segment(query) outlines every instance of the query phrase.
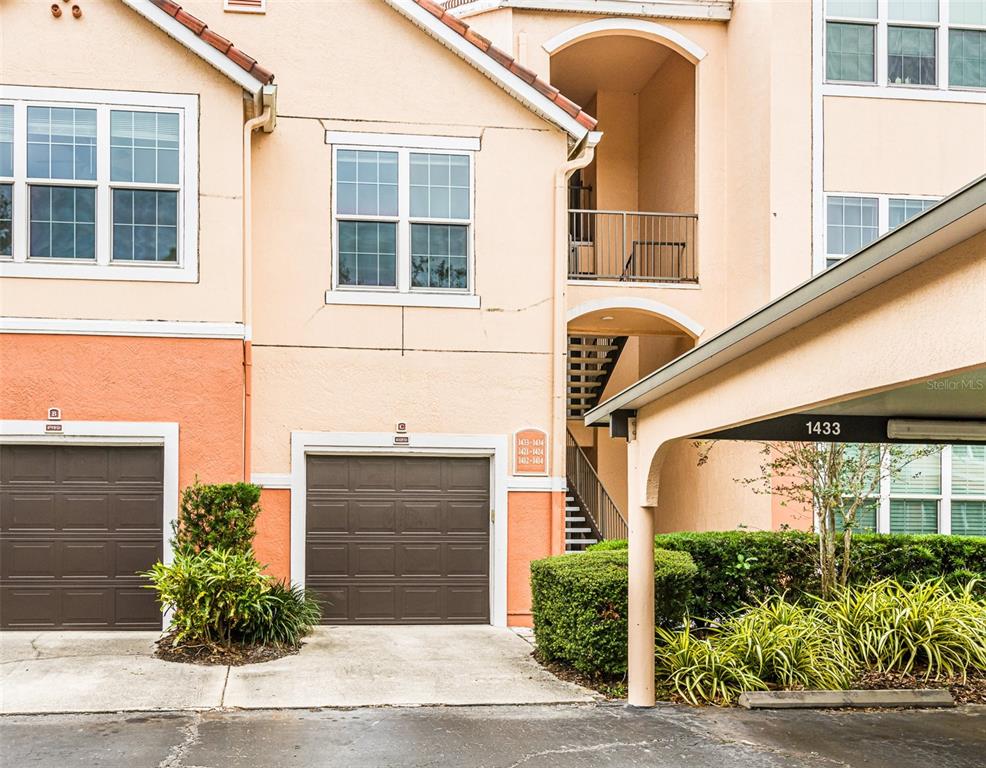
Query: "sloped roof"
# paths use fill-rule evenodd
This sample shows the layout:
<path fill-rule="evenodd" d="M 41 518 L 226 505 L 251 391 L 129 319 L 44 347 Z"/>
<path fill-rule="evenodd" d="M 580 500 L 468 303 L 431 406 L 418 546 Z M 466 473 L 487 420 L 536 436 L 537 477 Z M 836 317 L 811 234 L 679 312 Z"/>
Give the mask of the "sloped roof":
<path fill-rule="evenodd" d="M 475 67 L 526 106 L 569 133 L 575 140 L 579 140 L 596 127 L 597 120 L 531 70 L 522 65 L 468 25 L 431 0 L 385 0 L 389 5 L 423 29 Z"/>
<path fill-rule="evenodd" d="M 205 22 L 183 9 L 180 5 L 172 0 L 121 0 L 127 5 L 194 52 L 252 94 L 274 81 L 274 74 L 226 38 L 208 27 Z"/>

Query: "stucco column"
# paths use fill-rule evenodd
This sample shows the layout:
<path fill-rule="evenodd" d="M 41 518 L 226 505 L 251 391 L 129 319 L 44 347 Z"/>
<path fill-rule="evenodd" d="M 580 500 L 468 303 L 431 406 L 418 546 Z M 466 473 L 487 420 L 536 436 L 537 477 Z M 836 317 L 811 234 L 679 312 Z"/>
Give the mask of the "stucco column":
<path fill-rule="evenodd" d="M 628 629 L 628 668 L 629 690 L 628 703 L 633 706 L 648 707 L 655 705 L 654 664 L 654 636 L 655 628 L 654 605 L 654 521 L 653 508 L 636 505 L 630 506 L 629 519 Z"/>

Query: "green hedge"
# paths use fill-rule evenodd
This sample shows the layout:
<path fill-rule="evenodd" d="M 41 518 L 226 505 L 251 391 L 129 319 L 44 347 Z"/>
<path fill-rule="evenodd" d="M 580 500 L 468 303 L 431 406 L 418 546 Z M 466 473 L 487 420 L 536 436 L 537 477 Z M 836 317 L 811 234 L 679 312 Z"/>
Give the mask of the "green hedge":
<path fill-rule="evenodd" d="M 544 659 L 564 662 L 585 673 L 624 674 L 627 667 L 627 553 L 623 551 L 565 554 L 531 563 L 533 601 L 532 610 L 538 650 Z M 655 612 L 659 625 L 671 626 L 679 624 L 688 601 L 690 586 L 698 570 L 688 553 L 659 550 L 655 552 Z"/>
<path fill-rule="evenodd" d="M 732 531 L 662 534 L 655 537 L 655 546 L 662 549 L 689 552 L 699 569 L 693 583 L 688 607 L 693 616 L 710 618 L 733 612 L 745 603 L 758 602 L 779 591 L 819 593 L 819 581 L 816 566 L 817 538 L 814 534 L 799 532 L 759 532 Z M 861 584 L 887 578 L 911 583 L 942 577 L 952 584 L 963 583 L 972 578 L 986 579 L 986 537 L 968 537 L 941 535 L 854 534 L 853 541 L 851 582 Z M 626 540 L 608 540 L 590 547 L 590 552 L 626 551 Z"/>

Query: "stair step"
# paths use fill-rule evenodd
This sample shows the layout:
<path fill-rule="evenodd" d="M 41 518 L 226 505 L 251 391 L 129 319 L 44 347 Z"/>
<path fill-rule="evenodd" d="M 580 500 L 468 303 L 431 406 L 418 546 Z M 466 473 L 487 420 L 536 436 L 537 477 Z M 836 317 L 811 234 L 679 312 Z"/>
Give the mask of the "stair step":
<path fill-rule="evenodd" d="M 573 344 L 569 344 L 568 349 L 573 350 L 600 351 L 614 351 L 618 348 L 616 345 L 608 344 L 596 344 L 577 343 Z"/>
<path fill-rule="evenodd" d="M 585 522 L 585 517 L 581 516 L 566 516 L 565 520 L 567 524 L 570 522 L 572 523 Z"/>
<path fill-rule="evenodd" d="M 566 545 L 578 544 L 587 545 L 598 543 L 596 539 L 566 539 L 565 542 Z"/>
<path fill-rule="evenodd" d="M 583 533 L 591 533 L 592 529 L 588 527 L 570 527 L 566 526 L 566 534 Z"/>
<path fill-rule="evenodd" d="M 566 506 L 566 512 L 581 512 L 581 508 L 577 506 Z"/>

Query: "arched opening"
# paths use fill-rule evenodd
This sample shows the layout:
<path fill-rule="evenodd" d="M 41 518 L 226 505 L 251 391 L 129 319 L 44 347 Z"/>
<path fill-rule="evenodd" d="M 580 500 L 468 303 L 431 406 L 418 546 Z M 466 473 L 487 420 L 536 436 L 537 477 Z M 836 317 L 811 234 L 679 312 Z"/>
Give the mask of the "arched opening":
<path fill-rule="evenodd" d="M 551 82 L 598 118 L 598 127 L 605 135 L 591 164 L 570 179 L 570 279 L 687 283 L 698 281 L 696 195 L 696 63 L 705 53 L 685 38 L 660 24 L 599 19 L 571 30 L 544 45 L 550 54 Z"/>
<path fill-rule="evenodd" d="M 585 547 L 584 542 L 621 535 L 619 520 L 607 522 L 606 516 L 615 510 L 625 522 L 628 509 L 628 445 L 626 439 L 610 436 L 608 428 L 586 427 L 582 416 L 590 409 L 692 348 L 703 329 L 699 324 L 679 311 L 654 301 L 619 297 L 586 302 L 573 308 L 568 315 L 568 351 L 567 380 L 568 434 L 567 477 L 570 498 L 566 537 L 567 549 L 576 551 Z"/>

